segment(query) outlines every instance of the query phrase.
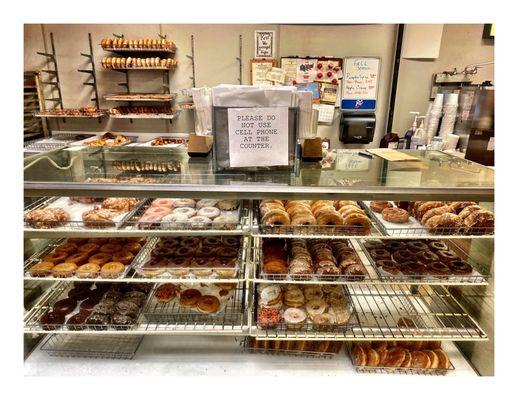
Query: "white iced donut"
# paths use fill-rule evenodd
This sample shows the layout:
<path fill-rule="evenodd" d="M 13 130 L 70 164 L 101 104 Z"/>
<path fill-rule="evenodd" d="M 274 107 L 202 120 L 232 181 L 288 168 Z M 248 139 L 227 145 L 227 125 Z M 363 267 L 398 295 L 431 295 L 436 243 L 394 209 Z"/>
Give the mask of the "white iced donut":
<path fill-rule="evenodd" d="M 215 218 L 219 216 L 221 212 L 218 208 L 209 206 L 208 206 L 198 209 L 197 214 L 199 216 L 201 216 L 206 217 L 211 219 Z"/>
<path fill-rule="evenodd" d="M 200 199 L 196 204 L 196 208 L 199 209 L 206 207 L 214 207 L 218 204 L 219 200 L 215 199 Z"/>
<path fill-rule="evenodd" d="M 227 211 L 234 210 L 238 208 L 239 202 L 238 200 L 220 200 L 217 204 L 220 210 Z"/>
<path fill-rule="evenodd" d="M 176 225 L 181 226 L 185 224 L 189 219 L 189 217 L 185 214 L 179 213 L 175 213 L 177 214 L 170 214 L 165 216 L 162 220 L 162 226 L 165 227 L 172 225 Z"/>
<path fill-rule="evenodd" d="M 205 227 L 212 222 L 209 218 L 202 216 L 194 216 L 190 218 L 189 218 L 188 222 L 190 223 L 193 228 L 203 228 Z"/>
<path fill-rule="evenodd" d="M 194 208 L 196 204 L 195 200 L 191 199 L 173 199 L 173 205 L 175 208 L 186 207 L 192 207 Z"/>
<path fill-rule="evenodd" d="M 165 198 L 156 198 L 151 204 L 152 207 L 163 207 L 171 209 L 173 208 L 174 201 L 173 199 Z"/>
<path fill-rule="evenodd" d="M 306 313 L 302 310 L 297 308 L 291 307 L 293 308 L 287 308 L 284 312 L 283 317 L 286 323 L 291 324 L 299 324 L 303 323 L 306 319 L 307 317 Z"/>
<path fill-rule="evenodd" d="M 190 218 L 196 215 L 196 211 L 192 208 L 188 207 L 178 207 L 180 208 L 175 208 L 172 213 L 173 214 L 181 214 L 185 215 L 189 218 Z"/>
<path fill-rule="evenodd" d="M 273 284 L 265 287 L 260 290 L 259 295 L 260 293 L 259 305 L 264 306 L 269 305 L 267 304 L 275 300 L 279 297 L 281 293 L 281 288 L 277 285 Z"/>

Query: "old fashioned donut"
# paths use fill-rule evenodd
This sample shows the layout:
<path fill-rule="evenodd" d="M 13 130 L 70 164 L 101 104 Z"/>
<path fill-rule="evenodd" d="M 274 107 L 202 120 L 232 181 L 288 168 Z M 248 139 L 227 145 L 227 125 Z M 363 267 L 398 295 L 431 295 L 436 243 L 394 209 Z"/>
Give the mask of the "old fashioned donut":
<path fill-rule="evenodd" d="M 43 257 L 42 261 L 50 262 L 54 264 L 58 264 L 64 262 L 68 258 L 68 254 L 64 252 L 53 252 Z"/>
<path fill-rule="evenodd" d="M 89 253 L 90 254 L 94 254 L 94 253 L 99 251 L 100 245 L 95 243 L 88 243 L 81 245 L 78 249 L 78 251 L 83 252 Z"/>
<path fill-rule="evenodd" d="M 471 274 L 473 270 L 472 266 L 465 262 L 466 261 L 458 260 L 452 260 L 448 265 L 449 268 L 453 274 L 458 275 L 464 275 Z"/>
<path fill-rule="evenodd" d="M 393 204 L 391 202 L 387 201 L 371 201 L 369 205 L 369 208 L 373 211 L 377 213 L 381 213 L 385 208 L 392 208 L 393 206 Z"/>
<path fill-rule="evenodd" d="M 125 265 L 129 265 L 133 260 L 134 256 L 131 252 L 127 251 L 121 251 L 119 252 L 113 253 L 112 257 L 112 261 L 115 262 L 119 262 Z"/>
<path fill-rule="evenodd" d="M 106 253 L 97 253 L 88 258 L 88 262 L 91 263 L 97 264 L 101 266 L 108 262 L 112 259 L 112 254 Z"/>
<path fill-rule="evenodd" d="M 220 302 L 218 298 L 214 296 L 209 295 L 200 296 L 197 302 L 197 307 L 198 311 L 205 313 L 214 313 L 218 310 L 220 306 Z"/>
<path fill-rule="evenodd" d="M 325 226 L 342 225 L 343 223 L 343 219 L 341 215 L 336 211 L 334 209 L 332 210 L 325 210 L 319 214 L 317 218 L 316 217 L 317 225 Z"/>
<path fill-rule="evenodd" d="M 52 275 L 55 277 L 62 278 L 66 278 L 72 276 L 77 268 L 77 266 L 75 263 L 67 262 L 63 263 L 62 263 L 55 265 L 52 269 Z"/>
<path fill-rule="evenodd" d="M 327 331 L 325 330 L 330 330 L 331 326 L 329 325 L 333 325 L 336 323 L 335 319 L 333 315 L 329 313 L 320 313 L 322 314 L 317 314 L 312 317 L 313 325 L 316 330 Z"/>
<path fill-rule="evenodd" d="M 55 265 L 51 262 L 43 261 L 32 266 L 29 270 L 29 274 L 33 277 L 44 277 L 50 275 L 53 267 Z"/>
<path fill-rule="evenodd" d="M 187 307 L 189 308 L 196 307 L 197 304 L 199 299 L 200 299 L 201 295 L 200 291 L 199 291 L 195 289 L 189 289 L 182 291 L 180 294 L 180 305 L 183 307 Z"/>
<path fill-rule="evenodd" d="M 424 263 L 425 264 L 439 260 L 439 258 L 436 254 L 436 253 L 429 251 L 423 251 L 416 253 L 416 259 Z"/>
<path fill-rule="evenodd" d="M 206 217 L 212 219 L 218 217 L 221 213 L 221 211 L 216 207 L 207 206 L 198 209 L 197 214 L 199 216 Z"/>
<path fill-rule="evenodd" d="M 123 245 L 122 251 L 129 252 L 135 255 L 142 249 L 142 245 L 140 243 L 136 242 L 130 242 Z"/>
<path fill-rule="evenodd" d="M 291 221 L 289 215 L 286 211 L 279 209 L 271 209 L 263 215 L 262 219 L 262 223 L 266 225 L 289 225 Z"/>
<path fill-rule="evenodd" d="M 89 258 L 90 253 L 84 252 L 82 253 L 76 253 L 68 257 L 65 261 L 65 262 L 74 263 L 78 265 L 80 265 L 84 263 L 86 263 Z"/>
<path fill-rule="evenodd" d="M 183 237 L 180 241 L 180 245 L 183 246 L 194 248 L 199 246 L 201 242 L 201 239 L 197 237 Z"/>
<path fill-rule="evenodd" d="M 399 224 L 408 222 L 409 218 L 409 215 L 407 211 L 399 208 L 393 207 L 391 208 L 385 208 L 381 213 L 383 219 L 389 222 Z"/>
<path fill-rule="evenodd" d="M 446 244 L 442 242 L 438 241 L 432 241 L 428 243 L 428 247 L 429 246 L 431 250 L 436 252 L 442 250 L 448 250 L 448 248 Z"/>
<path fill-rule="evenodd" d="M 428 274 L 433 275 L 449 275 L 450 271 L 450 270 L 447 265 L 439 261 L 434 261 L 436 262 L 429 263 L 427 266 L 427 270 Z"/>
<path fill-rule="evenodd" d="M 384 271 L 385 271 L 393 275 L 396 275 L 400 273 L 399 267 L 397 263 L 391 260 L 387 260 L 384 259 L 376 261 L 376 266 Z"/>
<path fill-rule="evenodd" d="M 215 199 L 201 199 L 197 201 L 196 204 L 195 208 L 197 209 L 201 209 L 205 207 L 216 207 L 217 203 L 218 205 L 219 200 Z"/>
<path fill-rule="evenodd" d="M 115 278 L 121 275 L 124 271 L 125 267 L 123 263 L 119 262 L 108 262 L 101 267 L 100 275 L 104 278 Z"/>
<path fill-rule="evenodd" d="M 370 219 L 366 215 L 357 213 L 353 213 L 343 217 L 343 225 L 345 226 L 354 228 L 358 234 L 365 234 L 365 235 L 369 234 L 371 225 Z"/>
<path fill-rule="evenodd" d="M 458 260 L 460 259 L 458 255 L 454 252 L 450 250 L 441 250 L 436 253 L 436 254 L 440 261 L 446 264 L 448 264 L 452 262 L 453 261 Z"/>
<path fill-rule="evenodd" d="M 420 241 L 410 241 L 406 243 L 407 249 L 413 252 L 428 251 L 429 249 L 428 245 L 424 242 Z"/>
<path fill-rule="evenodd" d="M 100 266 L 97 264 L 91 263 L 87 263 L 78 267 L 75 273 L 75 275 L 79 278 L 95 278 L 98 274 L 100 270 Z"/>
<path fill-rule="evenodd" d="M 114 253 L 118 252 L 122 250 L 122 246 L 118 244 L 113 243 L 109 243 L 101 246 L 99 250 L 100 250 L 101 253 Z"/>
<path fill-rule="evenodd" d="M 54 252 L 63 252 L 68 254 L 72 254 L 77 252 L 78 251 L 78 247 L 75 244 L 71 243 L 63 243 L 55 248 Z"/>
<path fill-rule="evenodd" d="M 383 248 L 379 249 L 377 248 L 375 248 L 371 250 L 370 249 L 369 253 L 374 260 L 391 260 L 391 255 L 388 251 Z"/>
<path fill-rule="evenodd" d="M 400 263 L 413 260 L 415 259 L 415 254 L 410 251 L 405 249 L 402 249 L 397 251 L 392 254 L 392 258 L 395 262 Z"/>
<path fill-rule="evenodd" d="M 229 199 L 225 200 L 220 200 L 217 202 L 217 206 L 220 210 L 225 211 L 229 211 L 236 210 L 239 206 L 239 201 L 237 200 L 232 200 Z"/>

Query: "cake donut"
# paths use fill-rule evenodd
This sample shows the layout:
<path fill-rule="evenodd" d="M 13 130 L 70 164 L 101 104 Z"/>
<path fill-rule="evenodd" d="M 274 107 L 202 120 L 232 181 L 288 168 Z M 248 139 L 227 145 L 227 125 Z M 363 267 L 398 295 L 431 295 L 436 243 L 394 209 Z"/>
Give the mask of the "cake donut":
<path fill-rule="evenodd" d="M 385 208 L 392 208 L 393 206 L 393 204 L 391 202 L 387 201 L 371 201 L 369 205 L 369 208 L 373 211 L 377 213 L 381 213 Z"/>
<path fill-rule="evenodd" d="M 173 199 L 173 204 L 174 208 L 180 208 L 187 207 L 194 208 L 196 204 L 195 200 L 191 199 Z"/>
<path fill-rule="evenodd" d="M 393 207 L 389 208 L 386 208 L 382 210 L 381 215 L 383 219 L 389 222 L 399 224 L 408 222 L 409 218 L 409 215 L 407 211 L 399 208 Z"/>

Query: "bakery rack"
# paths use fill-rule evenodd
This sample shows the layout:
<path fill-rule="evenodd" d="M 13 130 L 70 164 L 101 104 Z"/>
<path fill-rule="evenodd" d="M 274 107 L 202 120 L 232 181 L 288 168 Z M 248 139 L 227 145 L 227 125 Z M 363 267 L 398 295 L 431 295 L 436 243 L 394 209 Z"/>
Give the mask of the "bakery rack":
<path fill-rule="evenodd" d="M 341 347 L 337 352 L 322 351 L 324 352 L 310 350 L 282 349 L 276 349 L 270 347 L 270 343 L 273 343 L 275 341 L 256 341 L 254 337 L 247 336 L 242 342 L 241 344 L 246 352 L 254 354 L 264 354 L 274 356 L 279 356 L 277 355 L 285 356 L 313 358 L 326 359 L 331 359 L 335 357 L 341 351 Z M 257 345 L 258 342 L 268 342 L 268 347 L 258 347 L 254 346 L 254 341 Z"/>
<path fill-rule="evenodd" d="M 144 337 L 143 335 L 104 335 L 100 336 L 96 335 L 67 335 L 53 334 L 48 336 L 42 344 L 41 349 L 51 356 L 56 357 L 81 358 L 91 358 L 108 359 L 129 360 L 133 359 Z"/>
<path fill-rule="evenodd" d="M 174 93 L 156 94 L 161 96 L 161 98 L 152 98 L 148 96 L 152 95 L 150 96 L 154 95 L 150 93 L 129 93 L 127 94 L 121 93 L 117 94 L 111 94 L 103 96 L 104 100 L 109 101 L 134 102 L 132 101 L 139 102 L 171 102 L 176 100 L 176 94 Z M 142 98 L 137 96 L 142 95 Z"/>
<path fill-rule="evenodd" d="M 175 110 L 175 112 L 171 114 L 161 113 L 152 114 L 154 113 L 141 113 L 119 114 L 109 114 L 110 118 L 115 119 L 165 119 L 172 120 L 177 118 L 180 114 L 182 110 Z M 130 100 L 133 101 L 140 101 L 138 100 Z"/>

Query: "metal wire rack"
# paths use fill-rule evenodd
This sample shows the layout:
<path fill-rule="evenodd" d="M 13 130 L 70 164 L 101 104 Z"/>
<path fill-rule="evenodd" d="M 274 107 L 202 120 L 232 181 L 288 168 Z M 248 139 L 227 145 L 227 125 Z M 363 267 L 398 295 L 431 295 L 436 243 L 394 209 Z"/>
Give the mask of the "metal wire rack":
<path fill-rule="evenodd" d="M 45 341 L 40 348 L 51 356 L 58 357 L 85 358 L 118 359 L 130 360 L 133 359 L 144 337 L 143 335 L 80 335 L 52 334 Z"/>
<path fill-rule="evenodd" d="M 181 235 L 187 233 L 197 235 L 201 234 L 214 236 L 225 235 L 242 235 L 249 230 L 250 209 L 243 203 L 247 202 L 240 201 L 238 209 L 232 214 L 237 214 L 237 223 L 231 223 L 225 222 L 219 223 L 214 221 L 198 226 L 195 224 L 185 222 L 181 224 L 173 222 L 141 223 L 139 221 L 150 206 L 154 199 L 148 199 L 142 203 L 131 217 L 126 220 L 122 228 L 125 230 L 138 230 L 147 233 L 151 231 L 162 232 L 167 232 L 168 236 L 173 235 L 177 233 Z"/>
<path fill-rule="evenodd" d="M 140 113 L 122 114 L 115 114 L 109 113 L 109 117 L 113 119 L 174 119 L 178 117 L 180 113 L 180 109 L 176 112 L 171 114 L 159 114 L 161 113 L 153 114 Z M 133 100 L 136 101 L 138 100 Z"/>
<path fill-rule="evenodd" d="M 300 343 L 300 341 L 291 341 L 261 340 L 257 341 L 255 338 L 247 336 L 242 342 L 243 349 L 248 353 L 274 355 L 302 357 L 311 358 L 330 359 L 335 357 L 341 350 L 342 346 L 342 342 L 335 342 L 333 346 L 329 341 L 326 343 L 328 348 L 332 346 L 334 351 L 320 351 L 312 350 L 315 346 L 310 347 L 305 344 L 301 350 L 295 349 L 294 343 Z M 279 348 L 275 348 L 277 344 L 281 344 Z M 316 344 L 318 342 L 312 342 Z M 305 349 L 309 347 L 310 349 Z"/>
<path fill-rule="evenodd" d="M 164 94 L 156 93 L 158 94 L 146 93 L 121 93 L 117 94 L 109 94 L 104 96 L 104 100 L 111 101 L 129 101 L 134 102 L 170 102 L 175 100 L 177 95 L 174 93 L 168 94 Z M 159 98 L 152 96 L 160 96 Z"/>
<path fill-rule="evenodd" d="M 54 112 L 51 110 L 44 112 L 35 112 L 34 115 L 35 117 L 54 118 L 99 118 L 107 115 L 107 110 L 99 110 L 98 112 L 94 112 L 86 114 L 77 114 L 75 110 L 70 110 L 70 111 L 66 109 L 62 110 L 61 109 Z"/>
<path fill-rule="evenodd" d="M 153 48 L 113 48 L 103 47 L 104 52 L 105 51 L 119 53 L 158 53 L 175 54 L 176 50 L 177 49 Z"/>
<path fill-rule="evenodd" d="M 39 251 L 35 253 L 24 262 L 24 280 L 31 281 L 66 281 L 70 282 L 77 281 L 97 281 L 114 282 L 133 281 L 134 279 L 128 275 L 137 265 L 141 265 L 150 250 L 150 246 L 149 239 L 142 247 L 142 248 L 130 264 L 126 265 L 124 271 L 119 276 L 115 277 L 105 278 L 101 276 L 100 272 L 90 277 L 86 278 L 82 277 L 80 278 L 75 275 L 68 277 L 40 276 L 36 277 L 31 275 L 30 270 L 31 267 L 42 260 L 47 255 L 53 252 L 55 248 L 66 241 L 66 239 L 63 238 L 59 239 L 55 239 L 49 243 L 50 244 Z"/>
<path fill-rule="evenodd" d="M 489 274 L 487 269 L 471 260 L 468 254 L 451 240 L 442 240 L 446 242 L 449 249 L 453 251 L 463 260 L 472 266 L 473 270 L 471 274 L 463 275 L 456 275 L 452 274 L 442 275 L 433 275 L 427 274 L 413 275 L 409 275 L 401 273 L 396 275 L 391 274 L 381 270 L 376 264 L 375 260 L 371 256 L 369 252 L 365 247 L 363 240 L 359 240 L 363 253 L 378 276 L 378 280 L 381 282 L 426 284 L 443 284 L 454 285 L 458 284 L 483 285 L 488 285 Z"/>
<path fill-rule="evenodd" d="M 264 272 L 263 267 L 263 261 L 262 240 L 259 238 L 258 246 L 251 250 L 254 254 L 254 264 L 257 259 L 256 274 L 257 278 L 266 281 L 287 281 L 299 283 L 303 281 L 309 281 L 313 283 L 317 282 L 329 282 L 333 283 L 344 282 L 355 282 L 372 281 L 369 274 L 351 241 L 347 239 L 339 239 L 342 241 L 347 243 L 351 249 L 353 249 L 357 259 L 357 264 L 361 266 L 364 275 L 332 274 L 299 274 L 295 275 L 289 274 L 269 274 Z"/>
<path fill-rule="evenodd" d="M 353 360 L 352 353 L 352 343 L 348 342 L 346 345 L 348 354 L 351 362 L 357 372 L 362 373 L 391 374 L 416 375 L 424 375 L 443 376 L 450 372 L 455 370 L 455 368 L 451 361 L 451 359 L 448 368 L 424 368 L 402 367 L 373 366 L 361 366 L 355 365 Z"/>
<path fill-rule="evenodd" d="M 477 227 L 473 228 L 457 227 L 443 227 L 431 229 L 423 226 L 414 218 L 410 217 L 411 223 L 407 225 L 403 224 L 400 226 L 388 223 L 381 218 L 381 214 L 373 212 L 367 204 L 362 201 L 360 203 L 367 212 L 371 219 L 375 221 L 381 232 L 385 236 L 400 238 L 464 238 L 468 237 L 487 238 L 494 238 L 494 228 L 489 228 Z"/>

